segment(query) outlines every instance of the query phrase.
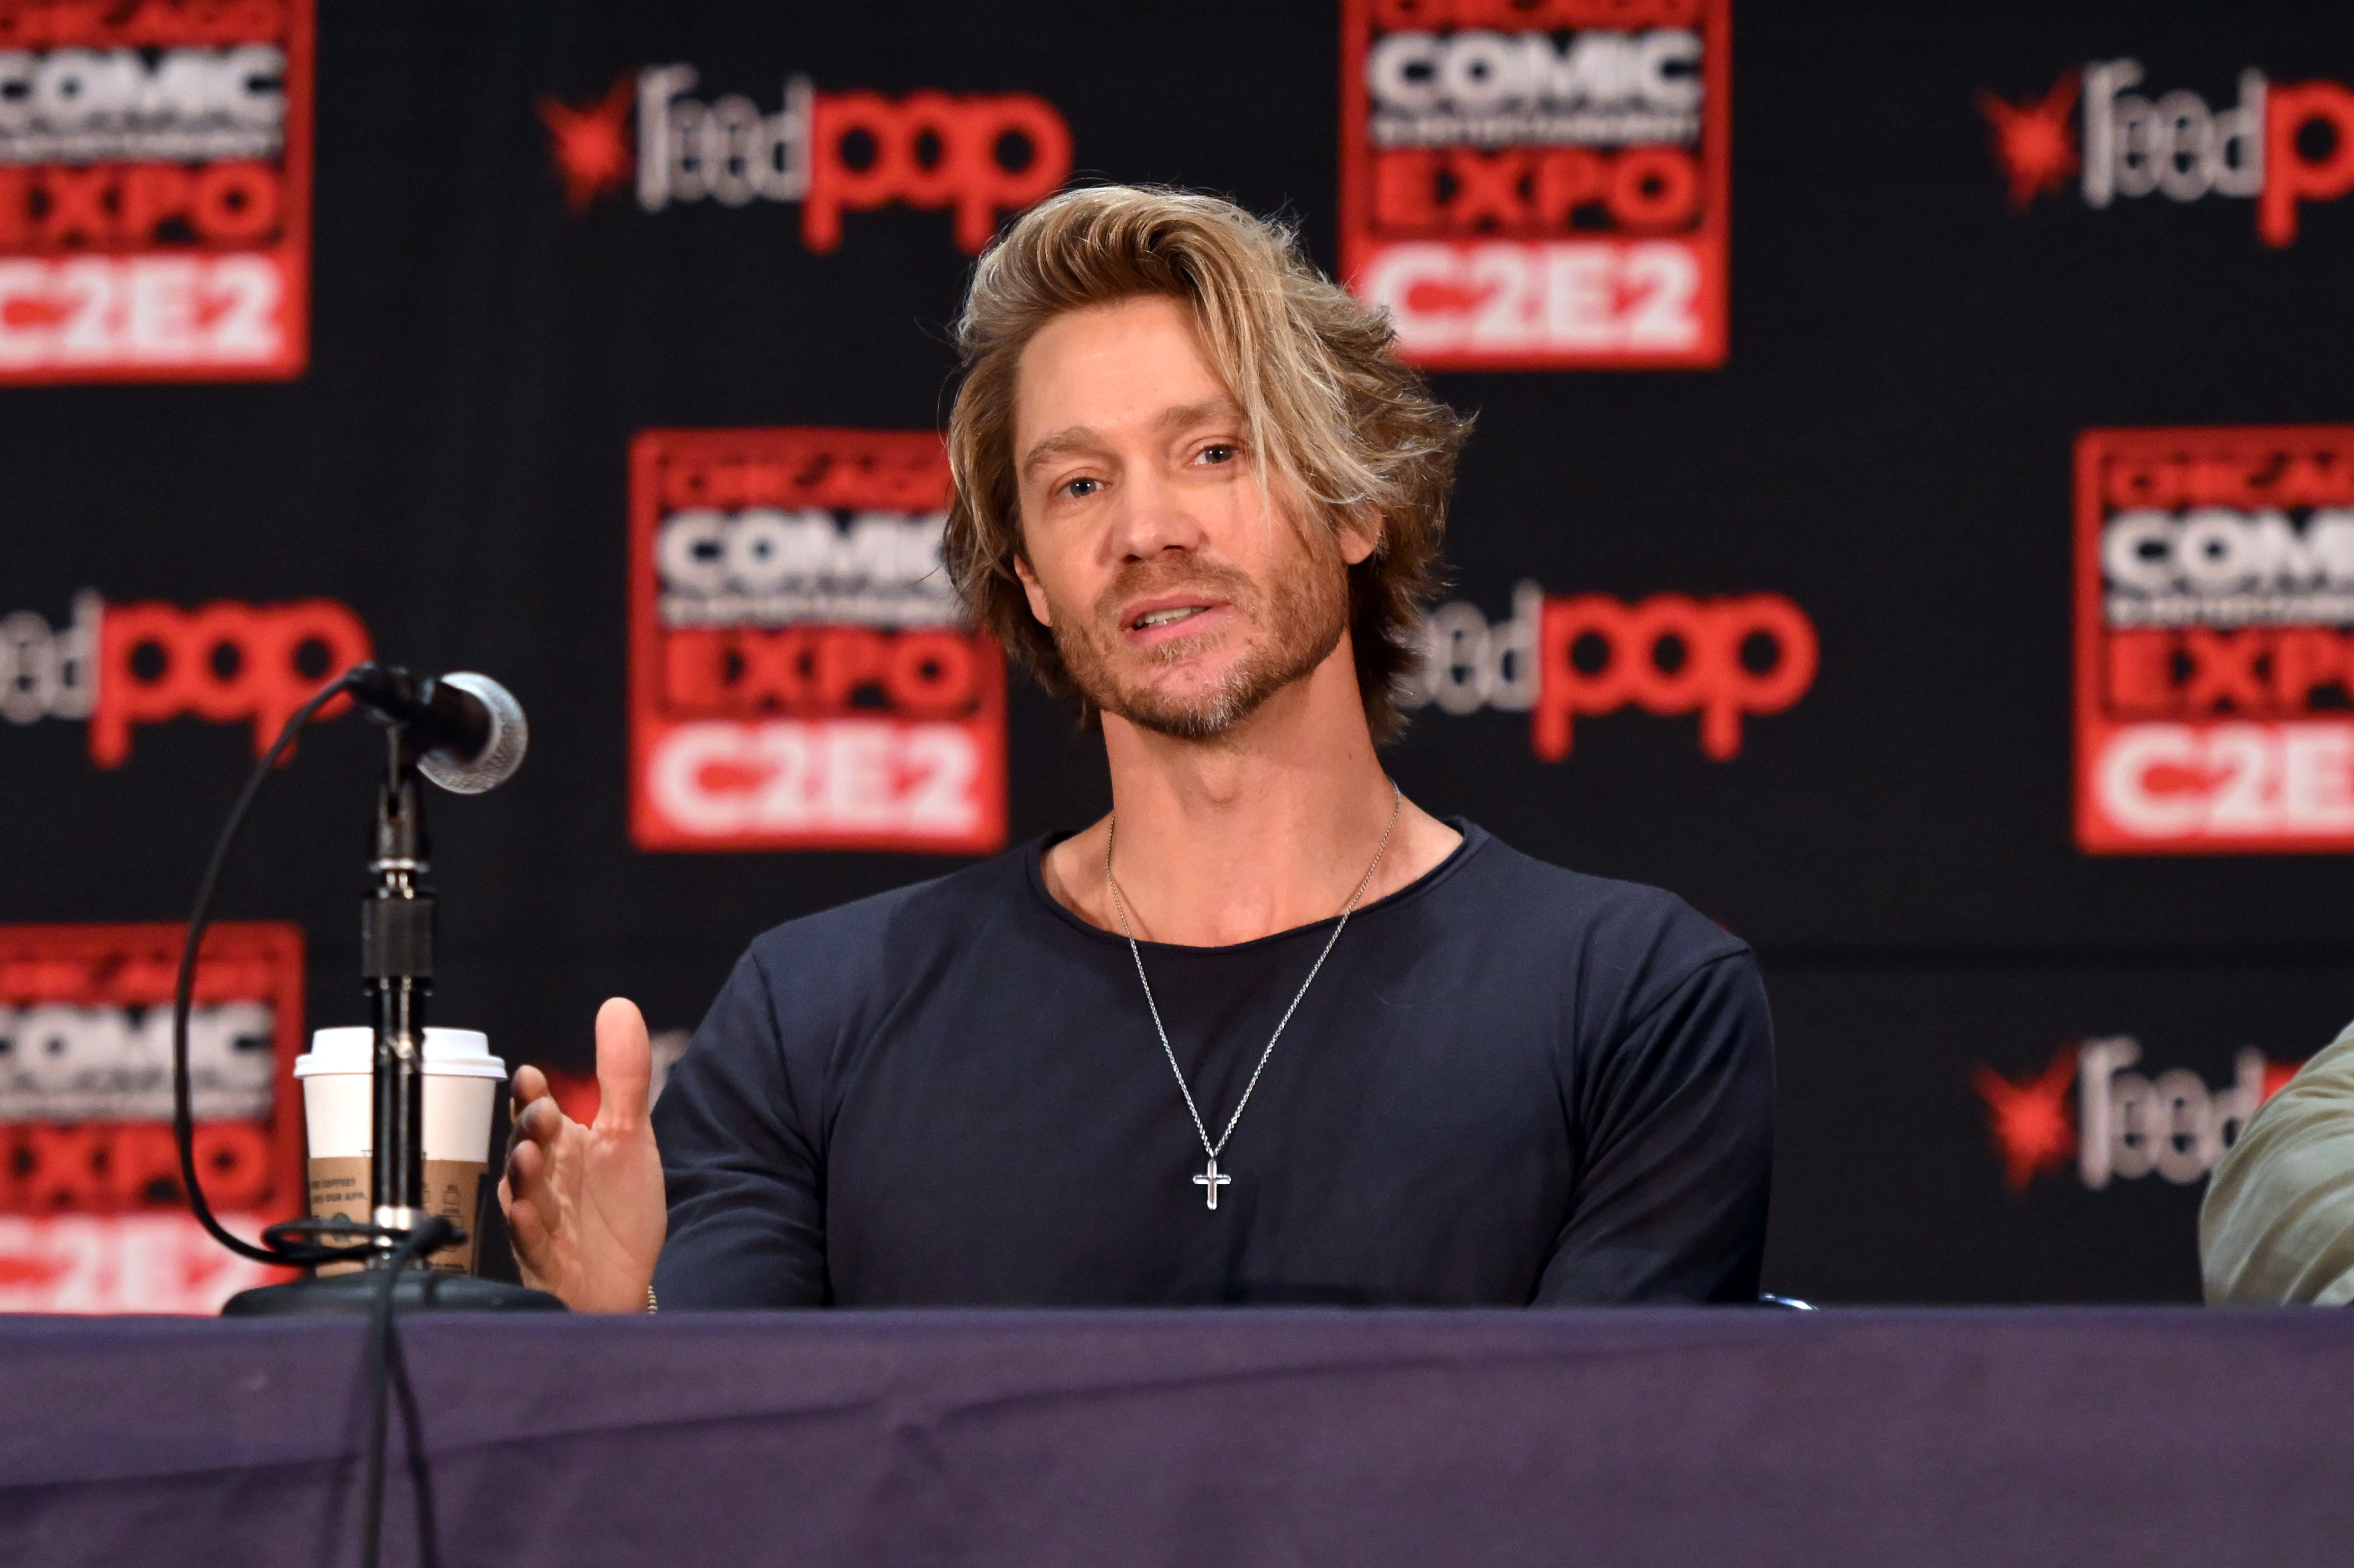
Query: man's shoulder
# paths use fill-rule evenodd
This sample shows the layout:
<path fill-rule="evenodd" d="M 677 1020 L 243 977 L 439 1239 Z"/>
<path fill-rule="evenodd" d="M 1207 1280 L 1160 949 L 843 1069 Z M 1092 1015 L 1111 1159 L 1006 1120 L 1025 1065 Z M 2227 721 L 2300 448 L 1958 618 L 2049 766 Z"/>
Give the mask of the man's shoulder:
<path fill-rule="evenodd" d="M 746 951 L 748 962 L 804 969 L 817 965 L 840 972 L 871 966 L 881 959 L 972 933 L 976 918 L 1003 919 L 1012 902 L 1025 894 L 1034 846 L 1026 844 L 943 875 L 887 890 L 780 923 L 755 937 Z"/>
<path fill-rule="evenodd" d="M 1477 886 L 1498 905 L 1498 914 L 1545 927 L 1553 935 L 1606 946 L 1688 954 L 1700 959 L 1727 957 L 1748 951 L 1747 945 L 1674 893 L 1654 885 L 1572 870 L 1524 853 L 1475 827 Z"/>
<path fill-rule="evenodd" d="M 1610 1012 L 1640 1012 L 1716 965 L 1754 963 L 1749 945 L 1673 893 L 1653 885 L 1568 869 L 1525 853 L 1473 827 L 1468 833 L 1477 850 L 1464 890 L 1479 904 L 1490 938 L 1520 950 L 1532 962 L 1567 965 L 1589 1004 L 1610 1001 Z"/>

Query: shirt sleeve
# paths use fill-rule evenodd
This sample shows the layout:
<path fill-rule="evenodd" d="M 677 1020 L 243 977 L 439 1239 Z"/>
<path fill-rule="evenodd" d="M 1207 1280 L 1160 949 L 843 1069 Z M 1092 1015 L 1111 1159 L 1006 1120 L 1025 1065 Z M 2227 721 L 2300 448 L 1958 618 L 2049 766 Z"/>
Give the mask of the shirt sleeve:
<path fill-rule="evenodd" d="M 800 1111 L 769 981 L 756 956 L 748 954 L 738 964 L 685 1052 L 673 1068 L 652 1116 L 666 1182 L 669 1229 L 654 1277 L 657 1296 L 666 1310 L 822 1306 L 829 1298 L 820 1160 Z"/>
<path fill-rule="evenodd" d="M 1756 1298 L 1770 1191 L 1773 1136 L 1773 1066 L 1770 1014 L 1754 958 L 1744 950 L 1710 960 L 1649 1008 L 1582 1072 L 1573 1090 L 1582 1144 L 1573 1209 L 1538 1282 L 1536 1305 L 1753 1301 Z"/>
<path fill-rule="evenodd" d="M 2205 1297 L 2211 1304 L 2305 1304 L 2341 1307 L 2354 1302 L 2354 1025 L 2350 1025 L 2263 1107 L 2219 1161 L 2202 1205 L 2199 1226 Z"/>

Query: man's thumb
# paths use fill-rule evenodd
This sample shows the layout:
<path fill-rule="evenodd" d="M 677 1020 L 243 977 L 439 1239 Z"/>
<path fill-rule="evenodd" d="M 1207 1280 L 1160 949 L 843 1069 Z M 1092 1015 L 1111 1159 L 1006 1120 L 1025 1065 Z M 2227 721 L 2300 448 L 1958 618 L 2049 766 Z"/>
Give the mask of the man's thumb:
<path fill-rule="evenodd" d="M 596 1021 L 596 1066 L 600 1100 L 595 1125 L 600 1128 L 625 1128 L 643 1123 L 648 1116 L 652 1056 L 648 1031 L 640 1010 L 630 1000 L 615 997 L 602 1003 Z"/>

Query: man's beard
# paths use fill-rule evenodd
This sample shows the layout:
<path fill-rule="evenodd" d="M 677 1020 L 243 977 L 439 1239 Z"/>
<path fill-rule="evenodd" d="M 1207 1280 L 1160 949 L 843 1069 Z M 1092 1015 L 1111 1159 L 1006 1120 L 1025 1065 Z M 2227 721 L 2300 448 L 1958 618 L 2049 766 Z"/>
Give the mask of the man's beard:
<path fill-rule="evenodd" d="M 1346 577 L 1334 552 L 1318 552 L 1311 546 L 1268 594 L 1240 568 L 1211 563 L 1137 563 L 1122 570 L 1098 599 L 1091 620 L 1056 615 L 1052 634 L 1066 668 L 1081 694 L 1094 705 L 1151 731 L 1181 740 L 1207 741 L 1242 723 L 1278 692 L 1308 675 L 1331 654 L 1349 624 Z M 1181 695 L 1165 694 L 1149 685 L 1121 688 L 1114 673 L 1122 608 L 1145 595 L 1189 589 L 1226 601 L 1235 611 L 1225 635 L 1231 637 L 1257 631 L 1265 638 L 1227 668 L 1210 687 Z M 1201 652 L 1202 640 L 1180 638 L 1154 646 L 1146 656 L 1154 666 L 1172 666 Z"/>

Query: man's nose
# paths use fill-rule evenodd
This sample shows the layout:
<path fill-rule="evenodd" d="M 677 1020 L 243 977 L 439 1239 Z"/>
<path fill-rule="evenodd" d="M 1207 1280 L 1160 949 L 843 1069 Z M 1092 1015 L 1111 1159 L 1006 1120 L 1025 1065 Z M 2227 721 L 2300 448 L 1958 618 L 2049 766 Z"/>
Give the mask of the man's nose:
<path fill-rule="evenodd" d="M 1143 560 L 1172 549 L 1191 551 L 1199 547 L 1204 535 L 1200 520 L 1185 506 L 1179 492 L 1160 474 L 1148 472 L 1129 482 L 1117 509 L 1109 545 L 1121 559 Z"/>

